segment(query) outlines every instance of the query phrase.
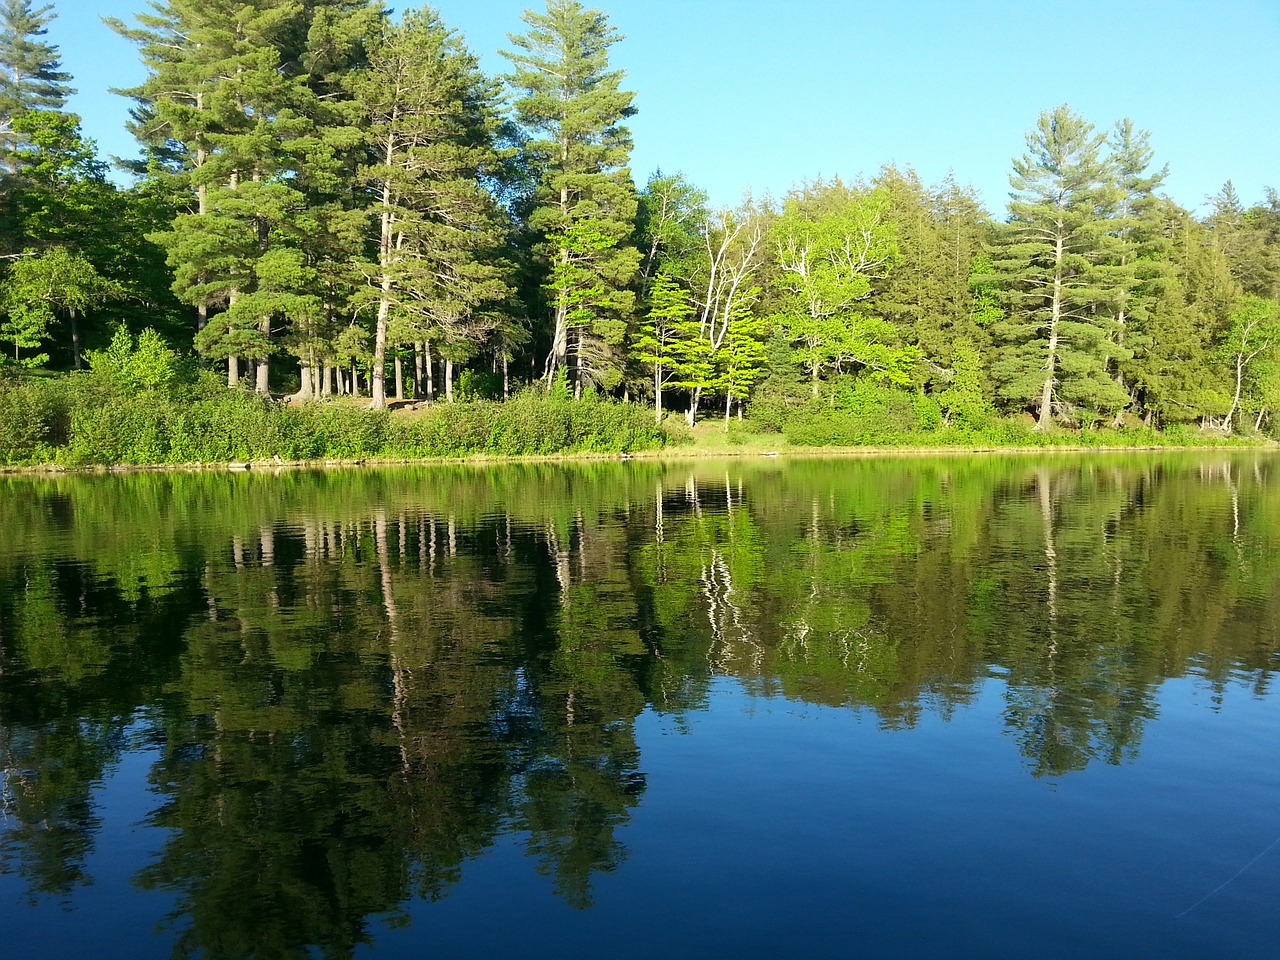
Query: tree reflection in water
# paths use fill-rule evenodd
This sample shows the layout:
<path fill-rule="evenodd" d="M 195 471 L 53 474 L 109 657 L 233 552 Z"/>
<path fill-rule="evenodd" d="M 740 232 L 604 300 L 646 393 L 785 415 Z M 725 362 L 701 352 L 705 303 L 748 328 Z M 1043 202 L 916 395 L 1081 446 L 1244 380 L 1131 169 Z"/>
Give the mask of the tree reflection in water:
<path fill-rule="evenodd" d="M 864 711 L 891 729 L 972 701 L 994 673 L 1003 678 L 1004 724 L 1035 777 L 1134 758 L 1164 680 L 1191 673 L 1222 690 L 1241 679 L 1265 691 L 1277 661 L 1280 493 L 1265 457 L 1109 456 L 1069 459 L 907 459 L 733 463 L 467 467 L 265 475 L 179 474 L 0 480 L 0 767 L 4 774 L 3 869 L 21 872 L 32 895 L 72 896 L 100 827 L 94 792 L 121 757 L 144 742 L 160 749 L 149 779 L 161 801 L 151 819 L 169 838 L 136 883 L 176 894 L 181 953 L 302 956 L 310 944 L 342 956 L 369 939 L 370 917 L 396 914 L 410 897 L 443 898 L 459 881 L 465 864 L 512 835 L 570 905 L 590 906 L 593 876 L 618 868 L 627 854 L 619 834 L 646 789 L 634 724 L 644 710 L 679 716 L 705 708 L 714 679 L 728 675 L 753 693 Z"/>

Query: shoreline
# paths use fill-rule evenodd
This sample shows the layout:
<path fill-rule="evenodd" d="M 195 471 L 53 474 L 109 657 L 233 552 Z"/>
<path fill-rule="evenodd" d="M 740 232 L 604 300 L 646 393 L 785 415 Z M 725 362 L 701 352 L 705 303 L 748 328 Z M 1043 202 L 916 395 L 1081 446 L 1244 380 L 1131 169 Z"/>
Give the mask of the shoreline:
<path fill-rule="evenodd" d="M 241 461 L 150 464 L 98 464 L 78 466 L 51 464 L 0 466 L 0 476 L 105 475 L 166 472 L 193 473 L 201 472 L 276 473 L 297 470 L 457 465 L 484 466 L 531 464 L 648 461 L 848 458 L 861 459 L 901 457 L 1021 456 L 1034 455 L 1211 452 L 1274 452 L 1280 450 L 1280 443 L 1273 441 L 1182 445 L 1072 445 L 959 447 L 955 446 L 880 446 L 785 448 L 777 450 L 673 447 L 619 454 L 584 451 L 553 454 L 519 456 L 480 454 L 457 457 L 324 459 L 289 461 L 278 459 Z"/>

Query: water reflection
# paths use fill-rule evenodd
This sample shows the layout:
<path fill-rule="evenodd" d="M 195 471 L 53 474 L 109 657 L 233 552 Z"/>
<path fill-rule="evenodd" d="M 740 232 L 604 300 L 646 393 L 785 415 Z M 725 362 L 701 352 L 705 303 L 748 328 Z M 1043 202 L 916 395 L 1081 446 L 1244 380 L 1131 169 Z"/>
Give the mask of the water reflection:
<path fill-rule="evenodd" d="M 903 729 L 971 702 L 992 675 L 1003 678 L 1005 730 L 1035 777 L 1135 758 L 1164 680 L 1192 673 L 1222 691 L 1242 682 L 1265 694 L 1279 657 L 1280 490 L 1267 457 L 1184 456 L 982 461 L 966 459 L 674 465 L 640 463 L 254 475 L 184 474 L 0 480 L 0 751 L 4 807 L 0 868 L 23 875 L 31 894 L 73 898 L 100 827 L 94 793 L 112 767 L 141 743 L 159 751 L 148 778 L 159 801 L 150 821 L 166 838 L 135 884 L 174 895 L 173 926 L 180 954 L 295 956 L 315 943 L 340 956 L 369 939 L 370 917 L 396 913 L 407 899 L 446 897 L 470 859 L 514 836 L 562 898 L 577 908 L 592 904 L 594 876 L 617 869 L 627 854 L 619 835 L 647 788 L 635 721 L 646 709 L 678 718 L 704 708 L 716 677 L 731 676 L 753 693 L 866 712 L 887 728 Z"/>

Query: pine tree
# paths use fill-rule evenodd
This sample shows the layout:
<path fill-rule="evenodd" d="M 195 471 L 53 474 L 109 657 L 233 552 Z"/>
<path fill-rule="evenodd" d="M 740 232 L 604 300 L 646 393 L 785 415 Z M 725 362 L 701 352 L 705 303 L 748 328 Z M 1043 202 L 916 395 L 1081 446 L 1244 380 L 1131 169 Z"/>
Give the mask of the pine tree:
<path fill-rule="evenodd" d="M 371 277 L 376 315 L 372 376 L 373 404 L 385 404 L 385 361 L 388 344 L 441 343 L 445 352 L 447 392 L 452 389 L 452 364 L 473 354 L 495 328 L 496 315 L 490 307 L 510 297 L 505 265 L 498 255 L 507 226 L 493 196 L 483 185 L 499 166 L 494 140 L 497 123 L 497 90 L 480 72 L 477 61 L 431 9 L 407 14 L 372 51 L 368 70 L 353 76 L 348 83 L 362 111 L 371 162 L 361 174 L 377 196 L 378 258 Z"/>
<path fill-rule="evenodd" d="M 571 338 L 579 365 L 575 385 L 580 392 L 583 366 L 589 354 L 599 359 L 622 342 L 634 297 L 628 287 L 638 270 L 642 255 L 630 244 L 636 216 L 636 194 L 627 165 L 631 146 L 630 132 L 621 123 L 634 114 L 633 93 L 619 89 L 624 72 L 608 69 L 608 49 L 622 38 L 599 10 L 586 9 L 574 0 L 549 0 L 545 14 L 527 11 L 522 18 L 529 28 L 524 35 L 508 35 L 515 50 L 501 52 L 514 66 L 506 81 L 522 95 L 514 103 L 517 119 L 531 137 L 523 147 L 537 178 L 529 227 L 544 239 L 542 252 L 548 262 L 547 290 L 552 309 L 551 347 L 546 364 L 547 381 L 569 362 Z M 571 282 L 606 293 L 601 297 L 589 296 L 564 285 Z M 599 239 L 587 244 L 580 242 L 584 231 Z M 580 221 L 590 221 L 590 228 L 574 226 Z M 569 321 L 576 309 L 577 323 Z"/>
<path fill-rule="evenodd" d="M 1245 292 L 1264 297 L 1280 296 L 1280 246 L 1276 244 L 1277 216 L 1274 210 L 1259 206 L 1246 209 L 1231 181 L 1227 181 L 1221 192 L 1208 200 L 1212 209 L 1207 222 L 1211 230 L 1211 241 L 1224 253 L 1232 273 Z"/>
<path fill-rule="evenodd" d="M 1211 343 L 1225 323 L 1228 309 L 1237 289 L 1222 255 L 1208 244 L 1204 227 L 1187 211 L 1162 198 L 1151 213 L 1156 233 L 1166 249 L 1165 259 L 1154 261 L 1151 268 L 1162 268 L 1162 272 L 1143 284 L 1152 292 L 1133 335 L 1140 340 L 1131 359 L 1121 366 L 1128 386 L 1137 392 L 1146 419 L 1162 426 L 1226 413 L 1231 394 L 1212 361 Z"/>
<path fill-rule="evenodd" d="M 138 43 L 151 74 L 140 86 L 126 92 L 138 102 L 133 130 L 149 153 L 151 174 L 187 191 L 190 206 L 154 239 L 164 247 L 175 276 L 174 292 L 201 313 L 196 344 L 207 356 L 227 359 L 229 384 L 238 381 L 240 357 L 256 363 L 256 388 L 263 393 L 269 389 L 269 359 L 278 349 L 279 336 L 294 329 L 287 342 L 305 353 L 313 349 L 316 318 L 334 310 L 326 296 L 335 286 L 320 268 L 327 251 L 314 238 L 328 235 L 330 221 L 315 214 L 318 173 L 332 156 L 318 127 L 320 87 L 306 71 L 313 63 L 335 56 L 332 42 L 321 53 L 309 49 L 312 26 L 325 41 L 341 36 L 332 19 L 370 6 L 350 0 L 271 1 L 267 0 L 167 0 L 139 18 L 140 29 L 109 21 L 117 31 Z M 283 280 L 308 286 L 281 297 Z"/>
<path fill-rule="evenodd" d="M 1128 118 L 1116 123 L 1109 141 L 1111 169 L 1117 196 L 1109 230 L 1103 237 L 1104 254 L 1096 273 L 1113 294 L 1107 308 L 1113 320 L 1111 358 L 1115 383 L 1128 394 L 1130 390 L 1128 371 L 1136 357 L 1149 348 L 1152 339 L 1146 330 L 1163 285 L 1172 272 L 1167 260 L 1169 243 L 1159 229 L 1160 198 L 1156 195 L 1168 174 L 1168 166 L 1152 171 L 1153 152 L 1148 131 L 1137 130 Z"/>
<path fill-rule="evenodd" d="M 1036 129 L 1027 134 L 1028 153 L 1015 160 L 1010 180 L 1014 193 L 1009 205 L 1011 217 L 1003 232 L 1003 242 L 993 251 L 995 268 L 1003 276 L 1011 317 L 997 329 L 1005 341 L 1003 355 L 992 367 L 1003 396 L 1030 404 L 1036 412 L 1038 430 L 1048 428 L 1056 414 L 1081 407 L 1100 411 L 1121 409 L 1129 398 L 1108 374 L 1112 327 L 1103 308 L 1112 295 L 1094 269 L 1103 252 L 1100 240 L 1116 200 L 1107 165 L 1099 153 L 1106 137 L 1064 105 L 1040 115 Z"/>
<path fill-rule="evenodd" d="M 899 258 L 868 299 L 868 310 L 892 322 L 905 342 L 919 345 L 926 362 L 917 366 L 916 375 L 926 386 L 946 381 L 953 363 L 954 345 L 964 342 L 986 346 L 990 336 L 973 322 L 972 299 L 969 282 L 975 258 L 980 254 L 987 229 L 986 216 L 973 193 L 949 178 L 936 188 L 926 188 L 913 169 L 900 170 L 891 165 L 884 167 L 871 184 L 886 201 L 886 219 L 893 224 L 899 240 Z"/>
<path fill-rule="evenodd" d="M 41 39 L 47 34 L 47 26 L 56 17 L 50 4 L 33 10 L 31 0 L 0 0 L 0 167 L 12 173 L 19 169 L 14 154 L 22 142 L 20 131 L 14 129 L 14 120 L 22 113 L 32 110 L 61 110 L 75 90 L 69 85 L 70 75 L 62 71 L 57 48 Z"/>

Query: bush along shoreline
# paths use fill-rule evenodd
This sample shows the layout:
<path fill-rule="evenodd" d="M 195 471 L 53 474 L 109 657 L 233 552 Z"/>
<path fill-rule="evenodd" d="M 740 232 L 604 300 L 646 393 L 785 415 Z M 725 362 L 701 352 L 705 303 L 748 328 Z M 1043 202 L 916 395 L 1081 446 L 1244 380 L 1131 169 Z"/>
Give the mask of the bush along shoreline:
<path fill-rule="evenodd" d="M 1255 444 L 1259 441 L 1184 428 L 1159 431 L 1143 427 L 1038 431 L 1025 419 L 990 416 L 944 419 L 931 399 L 894 389 L 862 389 L 821 399 L 777 398 L 749 406 L 743 419 L 707 422 L 692 431 L 678 414 L 657 425 L 650 407 L 590 394 L 575 400 L 562 389 L 531 386 L 504 401 L 476 399 L 434 403 L 403 411 L 375 410 L 352 398 L 295 404 L 273 400 L 245 389 L 229 390 L 213 373 L 198 370 L 146 336 L 93 355 L 89 371 L 56 378 L 0 373 L 0 466 L 72 468 L 285 462 L 452 459 L 474 457 L 510 458 L 583 454 L 622 455 L 679 447 L 715 455 L 781 446 L 796 451 L 855 447 L 900 448 L 1172 447 Z"/>

